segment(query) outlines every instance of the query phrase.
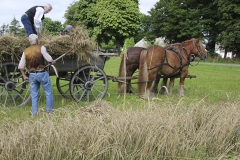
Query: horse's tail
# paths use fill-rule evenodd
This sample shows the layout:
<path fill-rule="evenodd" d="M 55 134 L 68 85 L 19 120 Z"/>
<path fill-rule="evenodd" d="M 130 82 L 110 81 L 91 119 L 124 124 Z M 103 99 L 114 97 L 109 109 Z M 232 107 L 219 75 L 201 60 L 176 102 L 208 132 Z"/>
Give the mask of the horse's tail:
<path fill-rule="evenodd" d="M 127 52 L 123 54 L 120 65 L 119 70 L 119 75 L 117 76 L 122 77 L 126 77 L 126 71 L 127 73 L 126 68 L 126 64 Z M 118 93 L 121 94 L 125 93 L 126 91 L 126 82 L 122 83 L 124 82 L 118 82 Z"/>
<path fill-rule="evenodd" d="M 145 98 L 149 97 L 149 92 L 148 94 L 146 90 L 148 79 L 148 73 L 147 60 L 146 58 L 147 54 L 147 50 L 143 50 L 141 53 L 140 57 L 139 66 L 138 83 L 138 91 L 139 95 L 141 98 Z"/>

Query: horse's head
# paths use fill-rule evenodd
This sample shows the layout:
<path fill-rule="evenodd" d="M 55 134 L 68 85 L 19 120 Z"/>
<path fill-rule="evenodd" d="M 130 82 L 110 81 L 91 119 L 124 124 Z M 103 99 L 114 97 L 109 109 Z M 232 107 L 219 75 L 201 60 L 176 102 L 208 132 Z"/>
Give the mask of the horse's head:
<path fill-rule="evenodd" d="M 203 60 L 207 58 L 207 52 L 200 39 L 198 38 L 196 39 L 192 39 L 194 46 L 195 46 L 192 52 L 195 56 L 201 58 L 199 59 Z"/>

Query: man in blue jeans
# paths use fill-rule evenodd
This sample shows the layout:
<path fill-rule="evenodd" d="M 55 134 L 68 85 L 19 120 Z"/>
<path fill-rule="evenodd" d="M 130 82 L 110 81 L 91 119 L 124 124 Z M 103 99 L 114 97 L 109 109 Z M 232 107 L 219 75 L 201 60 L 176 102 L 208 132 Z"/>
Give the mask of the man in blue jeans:
<path fill-rule="evenodd" d="M 47 52 L 45 47 L 38 44 L 38 36 L 35 34 L 30 34 L 28 39 L 29 39 L 31 45 L 27 48 L 25 49 L 23 53 L 20 61 L 18 67 L 25 81 L 30 83 L 30 88 L 32 104 L 32 114 L 33 116 L 37 116 L 38 110 L 38 103 L 40 84 L 41 84 L 43 89 L 46 96 L 46 109 L 47 113 L 53 113 L 54 102 L 51 82 L 49 74 L 45 69 L 45 60 L 54 64 L 55 62 L 52 58 Z M 25 65 L 29 72 L 29 79 L 26 75 L 24 71 L 25 67 Z"/>
<path fill-rule="evenodd" d="M 22 24 L 23 24 L 27 34 L 27 38 L 30 34 L 36 34 L 40 37 L 41 36 L 42 28 L 42 21 L 44 18 L 44 14 L 45 14 L 49 13 L 52 9 L 52 6 L 49 4 L 44 5 L 46 6 L 34 6 L 26 11 L 22 16 L 21 19 Z"/>

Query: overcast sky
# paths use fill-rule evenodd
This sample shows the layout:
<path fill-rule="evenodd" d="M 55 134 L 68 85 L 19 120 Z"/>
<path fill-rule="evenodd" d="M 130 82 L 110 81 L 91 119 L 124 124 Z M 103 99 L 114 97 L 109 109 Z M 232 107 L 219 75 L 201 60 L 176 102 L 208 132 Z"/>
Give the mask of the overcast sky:
<path fill-rule="evenodd" d="M 20 25 L 22 25 L 21 21 L 21 17 L 24 12 L 33 6 L 38 5 L 44 5 L 48 3 L 52 5 L 53 9 L 50 13 L 46 14 L 45 16 L 50 18 L 54 21 L 61 21 L 63 24 L 65 21 L 64 17 L 63 19 L 64 14 L 68 7 L 75 0 L 1 0 L 0 7 L 0 27 L 4 24 L 10 24 L 11 22 L 14 17 L 19 21 L 20 21 Z M 139 0 L 140 6 L 139 4 L 140 10 L 141 13 L 147 14 L 147 12 L 160 0 Z"/>

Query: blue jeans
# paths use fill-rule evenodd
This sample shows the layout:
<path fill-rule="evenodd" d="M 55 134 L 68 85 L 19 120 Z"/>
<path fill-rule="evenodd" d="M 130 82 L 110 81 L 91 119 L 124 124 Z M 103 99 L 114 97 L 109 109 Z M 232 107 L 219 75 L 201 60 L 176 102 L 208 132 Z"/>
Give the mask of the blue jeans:
<path fill-rule="evenodd" d="M 25 29 L 27 34 L 26 37 L 29 37 L 30 34 L 36 34 L 37 36 L 37 34 L 36 30 L 34 26 L 30 21 L 28 18 L 28 16 L 24 15 L 21 17 L 21 21 L 24 26 Z"/>
<path fill-rule="evenodd" d="M 43 89 L 46 96 L 46 109 L 47 113 L 49 113 L 53 112 L 54 102 L 54 100 L 53 95 L 51 82 L 49 74 L 46 70 L 45 72 L 31 73 L 30 72 L 29 78 L 30 88 L 32 104 L 32 114 L 33 116 L 37 116 L 38 108 L 38 104 L 39 94 L 40 84 L 41 84 Z"/>

